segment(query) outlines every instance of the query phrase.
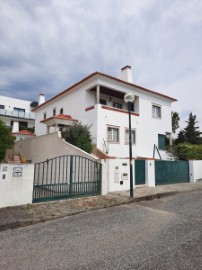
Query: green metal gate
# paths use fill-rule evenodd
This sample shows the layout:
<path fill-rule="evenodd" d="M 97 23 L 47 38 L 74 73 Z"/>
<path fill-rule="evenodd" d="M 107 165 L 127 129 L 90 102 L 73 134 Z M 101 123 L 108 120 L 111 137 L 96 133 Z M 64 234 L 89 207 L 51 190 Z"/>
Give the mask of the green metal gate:
<path fill-rule="evenodd" d="M 177 183 L 189 182 L 189 166 L 188 161 L 167 161 L 157 160 L 159 161 L 155 161 L 155 177 L 156 185 L 170 184 Z"/>
<path fill-rule="evenodd" d="M 145 160 L 135 160 L 135 185 L 140 185 L 145 184 Z"/>
<path fill-rule="evenodd" d="M 62 199 L 72 197 L 78 197 L 88 195 L 96 195 L 100 194 L 101 188 L 101 175 L 102 165 L 85 157 L 72 155 L 65 156 L 61 156 L 38 163 L 35 164 L 34 178 L 33 195 L 33 202 L 38 202 L 52 200 Z"/>

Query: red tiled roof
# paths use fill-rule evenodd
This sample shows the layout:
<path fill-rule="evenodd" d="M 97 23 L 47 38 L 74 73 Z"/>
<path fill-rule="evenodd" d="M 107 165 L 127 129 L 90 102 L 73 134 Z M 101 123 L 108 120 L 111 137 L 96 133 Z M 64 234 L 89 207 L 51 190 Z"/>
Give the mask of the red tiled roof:
<path fill-rule="evenodd" d="M 22 130 L 17 132 L 15 132 L 11 134 L 18 135 L 22 135 L 35 136 L 33 132 L 26 130 Z"/>
<path fill-rule="evenodd" d="M 59 115 L 53 116 L 49 118 L 47 118 L 41 121 L 42 123 L 52 119 L 59 119 L 73 121 L 77 122 L 79 120 L 73 119 L 70 115 L 60 114 Z"/>
<path fill-rule="evenodd" d="M 97 75 L 99 75 L 113 80 L 119 82 L 123 83 L 123 84 L 131 86 L 136 87 L 146 92 L 160 96 L 165 98 L 168 99 L 173 102 L 173 101 L 177 101 L 177 99 L 173 98 L 163 94 L 157 92 L 143 87 L 132 83 L 127 82 L 115 77 L 99 72 L 95 72 L 93 73 L 79 81 L 63 91 L 53 97 L 40 105 L 31 111 L 35 111 L 39 108 L 40 108 L 45 105 L 52 101 L 58 97 L 73 89 L 75 87 L 81 84 L 91 78 Z"/>

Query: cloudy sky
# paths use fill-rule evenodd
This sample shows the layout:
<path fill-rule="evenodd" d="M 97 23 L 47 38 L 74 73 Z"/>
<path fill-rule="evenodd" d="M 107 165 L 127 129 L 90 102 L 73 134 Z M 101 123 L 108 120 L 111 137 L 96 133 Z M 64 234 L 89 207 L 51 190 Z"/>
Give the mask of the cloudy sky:
<path fill-rule="evenodd" d="M 0 0 L 0 95 L 4 95 L 17 98 L 31 100 L 37 100 L 40 92 L 44 91 L 48 99 L 96 70 L 116 77 L 120 77 L 120 69 L 127 64 L 132 66 L 134 83 L 171 96 L 179 100 L 173 106 L 173 110 L 179 112 L 182 126 L 191 111 L 197 116 L 202 131 L 202 0 L 66 0 Z"/>

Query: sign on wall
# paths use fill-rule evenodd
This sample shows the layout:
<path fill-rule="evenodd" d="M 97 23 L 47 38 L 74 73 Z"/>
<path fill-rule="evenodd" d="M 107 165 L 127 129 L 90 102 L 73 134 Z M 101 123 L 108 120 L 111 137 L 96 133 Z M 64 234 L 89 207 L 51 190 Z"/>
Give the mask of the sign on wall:
<path fill-rule="evenodd" d="M 13 167 L 13 177 L 21 177 L 23 174 L 23 167 Z"/>

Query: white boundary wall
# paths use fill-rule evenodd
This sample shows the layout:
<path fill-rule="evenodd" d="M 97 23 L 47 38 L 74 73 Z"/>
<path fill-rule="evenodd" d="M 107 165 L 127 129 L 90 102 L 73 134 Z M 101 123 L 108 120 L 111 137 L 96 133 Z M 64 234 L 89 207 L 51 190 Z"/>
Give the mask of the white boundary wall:
<path fill-rule="evenodd" d="M 70 144 L 63 139 L 60 132 L 56 132 L 45 135 L 39 136 L 32 138 L 22 140 L 15 142 L 14 147 L 14 153 L 19 155 L 26 160 L 31 160 L 32 163 L 36 163 L 45 161 L 45 160 L 64 155 L 77 155 L 85 157 L 90 159 L 94 161 L 100 161 L 97 157 L 90 154 L 73 145 Z"/>
<path fill-rule="evenodd" d="M 33 185 L 34 171 L 34 164 L 6 164 L 2 164 L 4 163 L 0 164 L 0 208 L 4 207 L 20 205 L 29 204 L 33 203 L 32 202 Z"/>
<path fill-rule="evenodd" d="M 104 195 L 108 193 L 109 192 L 120 191 L 129 190 L 130 188 L 130 171 L 129 160 L 125 159 L 107 159 L 102 161 L 103 168 L 102 173 L 102 195 Z M 134 171 L 134 161 L 133 163 L 133 173 Z M 135 185 L 133 185 L 133 189 L 135 189 Z M 134 182 L 134 176 L 133 178 L 133 184 Z"/>
<path fill-rule="evenodd" d="M 200 179 L 202 179 L 202 160 L 190 160 L 189 163 L 189 170 L 190 178 L 190 182 L 195 182 Z"/>

